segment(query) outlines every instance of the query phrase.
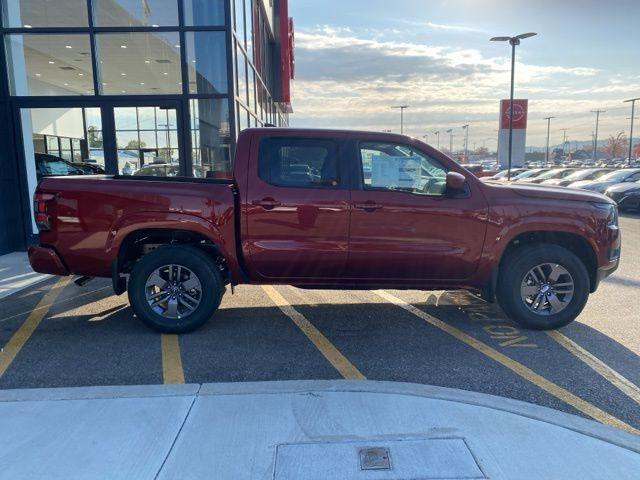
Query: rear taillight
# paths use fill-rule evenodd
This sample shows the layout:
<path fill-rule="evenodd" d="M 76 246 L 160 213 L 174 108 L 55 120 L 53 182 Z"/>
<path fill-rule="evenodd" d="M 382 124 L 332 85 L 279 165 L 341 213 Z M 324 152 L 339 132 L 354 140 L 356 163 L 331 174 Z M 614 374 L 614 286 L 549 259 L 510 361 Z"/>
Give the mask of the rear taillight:
<path fill-rule="evenodd" d="M 46 193 L 36 193 L 34 196 L 34 211 L 36 224 L 40 232 L 51 230 L 51 217 L 49 213 L 49 207 L 52 200 L 54 201 L 55 195 Z"/>

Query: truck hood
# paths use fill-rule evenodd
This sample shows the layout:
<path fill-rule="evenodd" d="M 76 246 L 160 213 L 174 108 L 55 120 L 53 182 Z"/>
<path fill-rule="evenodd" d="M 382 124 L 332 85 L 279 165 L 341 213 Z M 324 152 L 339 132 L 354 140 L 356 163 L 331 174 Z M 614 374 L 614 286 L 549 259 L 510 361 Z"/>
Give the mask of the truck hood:
<path fill-rule="evenodd" d="M 507 187 L 516 194 L 525 197 L 545 199 L 565 201 L 575 201 L 597 203 L 614 203 L 611 199 L 604 195 L 588 191 L 555 186 L 531 184 L 512 184 Z"/>

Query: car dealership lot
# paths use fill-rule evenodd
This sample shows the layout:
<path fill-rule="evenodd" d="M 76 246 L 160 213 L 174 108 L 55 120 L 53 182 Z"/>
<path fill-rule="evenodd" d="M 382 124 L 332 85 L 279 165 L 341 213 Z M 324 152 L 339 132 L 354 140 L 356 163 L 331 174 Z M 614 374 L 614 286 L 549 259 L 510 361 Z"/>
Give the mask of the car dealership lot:
<path fill-rule="evenodd" d="M 197 332 L 182 336 L 160 335 L 135 320 L 126 298 L 112 295 L 109 281 L 100 279 L 79 288 L 67 279 L 55 278 L 0 301 L 0 345 L 5 345 L 0 360 L 0 388 L 20 388 L 105 385 L 346 378 L 415 382 L 482 392 L 527 401 L 578 414 L 632 430 L 640 428 L 640 319 L 638 304 L 640 288 L 640 214 L 624 214 L 621 219 L 623 234 L 623 257 L 620 269 L 603 283 L 577 321 L 557 333 L 525 331 L 506 320 L 498 309 L 464 292 L 376 291 L 309 291 L 288 287 L 240 286 L 233 295 L 228 292 L 216 317 Z"/>

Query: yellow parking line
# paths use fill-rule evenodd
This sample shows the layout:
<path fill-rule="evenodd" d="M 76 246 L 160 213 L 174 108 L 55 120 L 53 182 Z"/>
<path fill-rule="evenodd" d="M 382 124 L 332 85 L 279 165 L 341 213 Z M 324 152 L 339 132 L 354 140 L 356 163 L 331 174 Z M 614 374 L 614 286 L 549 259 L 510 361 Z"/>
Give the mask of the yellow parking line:
<path fill-rule="evenodd" d="M 320 331 L 300 313 L 272 286 L 262 286 L 264 290 L 277 307 L 278 306 L 282 312 L 290 318 L 294 323 L 309 339 L 318 349 L 323 355 L 345 379 L 358 380 L 363 380 L 367 379 Z"/>
<path fill-rule="evenodd" d="M 185 382 L 179 343 L 179 336 L 174 334 L 161 334 L 161 351 L 162 357 L 163 379 L 164 384 L 184 384 Z"/>
<path fill-rule="evenodd" d="M 447 323 L 432 316 L 412 305 L 384 291 L 375 291 L 378 295 L 390 302 L 406 310 L 435 327 L 447 333 L 509 369 L 526 380 L 534 384 L 546 392 L 568 404 L 577 410 L 600 422 L 622 429 L 635 434 L 640 434 L 640 431 L 570 392 L 535 372 L 524 365 L 499 352 L 493 348 Z"/>
<path fill-rule="evenodd" d="M 640 405 L 640 388 L 625 377 L 613 369 L 589 352 L 558 331 L 548 331 L 547 334 L 558 343 L 600 375 Z"/>
<path fill-rule="evenodd" d="M 51 305 L 70 281 L 70 277 L 63 277 L 56 282 L 42 298 L 37 305 L 31 312 L 25 321 L 13 335 L 6 344 L 0 354 L 0 377 L 2 377 L 16 357 L 48 312 Z"/>

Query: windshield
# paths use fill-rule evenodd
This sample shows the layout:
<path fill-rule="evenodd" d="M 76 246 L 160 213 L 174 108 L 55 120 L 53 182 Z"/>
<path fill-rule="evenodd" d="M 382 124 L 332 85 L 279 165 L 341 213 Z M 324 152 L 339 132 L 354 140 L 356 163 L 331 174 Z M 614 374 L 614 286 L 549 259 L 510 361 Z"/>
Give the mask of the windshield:
<path fill-rule="evenodd" d="M 538 179 L 549 179 L 558 178 L 562 176 L 565 171 L 566 170 L 550 170 L 550 171 L 543 173 L 536 177 Z"/>
<path fill-rule="evenodd" d="M 521 173 L 514 178 L 516 180 L 520 180 L 520 179 L 537 177 L 539 175 L 547 171 L 548 170 L 530 170 Z"/>
<path fill-rule="evenodd" d="M 640 170 L 617 170 L 619 171 L 614 171 L 600 177 L 599 180 L 603 182 L 619 182 L 623 181 L 628 177 L 636 173 Z"/>
<path fill-rule="evenodd" d="M 565 177 L 565 180 L 577 181 L 585 179 L 593 179 L 603 175 L 608 172 L 605 170 L 599 170 L 587 169 L 585 170 L 579 170 Z"/>

